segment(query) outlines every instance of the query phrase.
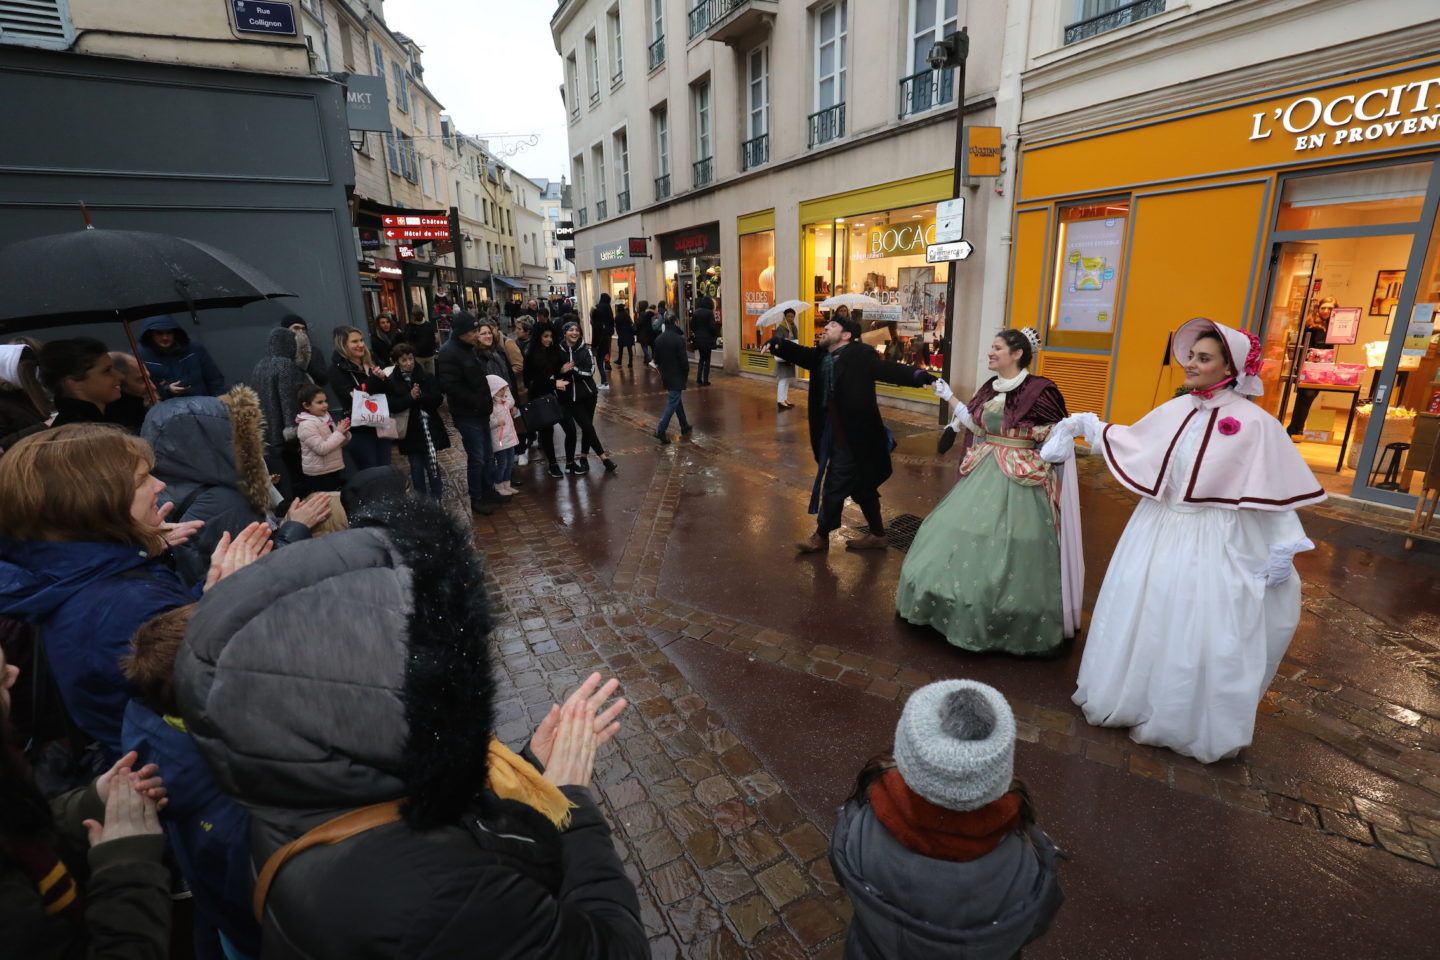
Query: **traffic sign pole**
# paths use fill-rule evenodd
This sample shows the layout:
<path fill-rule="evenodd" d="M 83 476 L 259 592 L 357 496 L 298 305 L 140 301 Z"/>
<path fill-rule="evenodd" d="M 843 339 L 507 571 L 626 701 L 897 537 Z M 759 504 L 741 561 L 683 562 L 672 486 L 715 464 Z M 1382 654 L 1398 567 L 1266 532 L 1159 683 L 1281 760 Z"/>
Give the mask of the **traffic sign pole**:
<path fill-rule="evenodd" d="M 968 27 L 962 26 L 954 39 L 958 62 L 957 71 L 955 153 L 951 196 L 960 200 L 962 192 L 966 66 L 969 44 Z M 957 270 L 953 263 L 948 269 L 943 334 L 945 345 L 942 355 L 942 376 L 949 382 L 953 371 L 955 305 L 957 286 Z M 942 426 L 950 420 L 950 412 L 947 401 L 940 401 L 938 411 L 938 421 Z"/>

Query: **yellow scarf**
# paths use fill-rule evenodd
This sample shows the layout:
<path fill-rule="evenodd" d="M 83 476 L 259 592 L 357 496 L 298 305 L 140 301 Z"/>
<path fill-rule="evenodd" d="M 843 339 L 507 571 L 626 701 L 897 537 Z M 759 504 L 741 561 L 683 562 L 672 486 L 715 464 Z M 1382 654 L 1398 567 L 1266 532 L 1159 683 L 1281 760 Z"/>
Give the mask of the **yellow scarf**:
<path fill-rule="evenodd" d="M 544 779 L 533 765 L 492 737 L 488 750 L 489 787 L 498 797 L 523 803 L 542 813 L 561 831 L 568 828 L 574 806 L 557 786 Z"/>

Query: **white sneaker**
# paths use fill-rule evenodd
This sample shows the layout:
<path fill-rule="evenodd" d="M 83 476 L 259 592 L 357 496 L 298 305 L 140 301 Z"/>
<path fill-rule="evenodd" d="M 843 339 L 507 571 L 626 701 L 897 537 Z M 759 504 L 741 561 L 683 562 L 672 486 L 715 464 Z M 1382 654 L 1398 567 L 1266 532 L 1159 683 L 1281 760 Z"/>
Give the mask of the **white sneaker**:
<path fill-rule="evenodd" d="M 527 452 L 521 452 L 518 456 L 516 462 L 518 466 L 527 466 L 529 461 L 528 454 Z"/>
<path fill-rule="evenodd" d="M 518 493 L 508 481 L 497 485 L 496 490 L 503 495 L 512 496 Z"/>
<path fill-rule="evenodd" d="M 609 391 L 611 386 L 607 383 L 608 384 L 603 384 L 599 385 L 599 389 L 605 391 Z"/>
<path fill-rule="evenodd" d="M 658 370 L 658 366 L 656 362 L 652 361 L 648 363 L 648 366 L 654 369 Z"/>

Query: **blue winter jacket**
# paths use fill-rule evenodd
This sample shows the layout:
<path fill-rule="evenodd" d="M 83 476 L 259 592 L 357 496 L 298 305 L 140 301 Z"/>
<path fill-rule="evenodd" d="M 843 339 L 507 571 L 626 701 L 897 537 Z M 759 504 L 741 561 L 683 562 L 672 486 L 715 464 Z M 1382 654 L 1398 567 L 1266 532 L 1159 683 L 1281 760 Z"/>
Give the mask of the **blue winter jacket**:
<path fill-rule="evenodd" d="M 57 687 L 73 722 L 86 734 L 101 743 L 112 760 L 120 756 L 122 719 L 132 692 L 119 663 L 129 651 L 134 632 L 151 617 L 199 599 L 200 589 L 189 590 L 162 560 L 150 558 L 137 546 L 111 543 L 18 541 L 0 538 L 0 613 L 36 625 Z"/>
<path fill-rule="evenodd" d="M 203 345 L 193 341 L 180 322 L 170 315 L 151 317 L 143 322 L 139 339 L 140 352 L 162 400 L 177 396 L 220 396 L 225 387 L 223 375 Z M 176 335 L 174 345 L 163 350 L 155 345 L 152 335 L 156 331 L 174 331 Z M 175 393 L 169 388 L 172 383 L 183 383 L 188 389 L 181 393 Z"/>
<path fill-rule="evenodd" d="M 219 788 L 196 745 L 178 718 L 163 718 L 134 699 L 125 710 L 121 749 L 139 753 L 139 764 L 158 763 L 168 791 L 168 803 L 160 818 L 173 859 L 193 894 L 197 915 L 210 926 L 224 934 L 240 951 L 252 957 L 260 954 L 261 934 L 252 912 L 253 877 L 249 853 L 249 814 Z"/>

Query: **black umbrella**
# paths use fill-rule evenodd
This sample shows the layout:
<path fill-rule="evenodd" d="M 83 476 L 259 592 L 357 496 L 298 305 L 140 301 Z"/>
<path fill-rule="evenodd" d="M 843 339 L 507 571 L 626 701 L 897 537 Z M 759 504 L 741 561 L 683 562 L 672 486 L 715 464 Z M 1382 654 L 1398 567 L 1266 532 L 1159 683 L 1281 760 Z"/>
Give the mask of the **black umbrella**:
<path fill-rule="evenodd" d="M 223 251 L 194 240 L 157 233 L 91 228 L 24 240 L 0 247 L 0 333 L 83 323 L 115 321 L 127 322 L 160 314 L 242 306 L 259 300 L 293 296 L 252 266 Z"/>

